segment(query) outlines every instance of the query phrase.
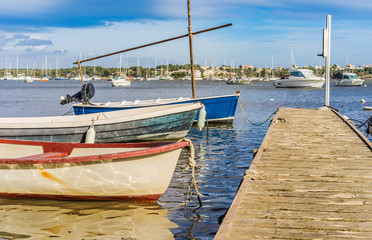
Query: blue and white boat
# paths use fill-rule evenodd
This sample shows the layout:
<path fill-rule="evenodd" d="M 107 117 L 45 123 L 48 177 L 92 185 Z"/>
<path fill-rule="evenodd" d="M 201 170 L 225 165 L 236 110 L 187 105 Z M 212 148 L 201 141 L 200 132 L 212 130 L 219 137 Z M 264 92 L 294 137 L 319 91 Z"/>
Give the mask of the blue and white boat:
<path fill-rule="evenodd" d="M 8 139 L 38 141 L 59 142 L 87 142 L 87 137 L 92 136 L 94 142 L 99 143 L 120 142 L 148 141 L 182 139 L 188 133 L 199 110 L 203 106 L 199 103 L 194 103 L 190 104 L 167 105 L 108 112 L 104 113 L 99 113 L 79 115 L 38 117 L 0 117 L 0 139 Z M 92 134 L 88 133 L 89 129 L 95 130 Z"/>
<path fill-rule="evenodd" d="M 213 123 L 222 123 L 220 124 L 232 123 L 235 117 L 235 114 L 240 95 L 239 90 L 234 94 L 228 95 L 207 97 L 197 98 L 192 99 L 188 97 L 172 98 L 165 99 L 143 100 L 128 101 L 124 100 L 120 102 L 116 102 L 96 103 L 91 102 L 87 104 L 78 103 L 73 105 L 75 115 L 103 112 L 115 111 L 119 110 L 139 108 L 161 105 L 168 105 L 175 104 L 188 103 L 201 102 L 205 107 L 207 114 L 207 118 L 208 122 Z M 195 119 L 196 121 L 198 116 L 197 115 Z"/>
<path fill-rule="evenodd" d="M 55 80 L 69 80 L 69 78 L 61 77 L 55 77 Z"/>

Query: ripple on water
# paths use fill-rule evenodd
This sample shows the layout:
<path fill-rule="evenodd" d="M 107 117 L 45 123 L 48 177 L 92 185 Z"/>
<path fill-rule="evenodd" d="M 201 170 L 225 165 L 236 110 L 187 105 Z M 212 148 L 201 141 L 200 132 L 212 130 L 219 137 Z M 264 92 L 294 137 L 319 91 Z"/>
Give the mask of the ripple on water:
<path fill-rule="evenodd" d="M 140 239 L 212 239 L 219 228 L 218 218 L 223 215 L 232 202 L 240 182 L 241 178 L 252 162 L 253 150 L 259 148 L 268 127 L 268 123 L 255 127 L 242 118 L 245 114 L 253 123 L 264 122 L 280 106 L 289 107 L 316 108 L 324 105 L 324 90 L 286 89 L 275 89 L 271 82 L 255 82 L 251 85 L 240 86 L 221 83 L 197 81 L 197 97 L 205 96 L 233 94 L 238 89 L 241 93 L 241 100 L 244 113 L 238 106 L 233 126 L 209 127 L 209 145 L 207 145 L 207 129 L 200 132 L 193 128 L 189 135 L 196 147 L 196 179 L 199 185 L 203 206 L 197 209 L 198 205 L 190 175 L 190 170 L 184 171 L 188 163 L 189 151 L 183 150 L 172 180 L 166 192 L 157 203 L 122 203 L 112 202 L 102 203 L 51 201 L 22 201 L 0 200 L 0 238 L 13 238 L 44 239 L 51 236 L 62 239 L 78 239 L 87 238 L 117 239 L 128 237 Z M 59 105 L 59 97 L 68 94 L 73 94 L 80 90 L 82 84 L 78 81 L 51 81 L 46 83 L 37 81 L 30 84 L 16 81 L 0 81 L 0 112 L 3 117 L 24 116 L 42 116 L 61 115 L 71 109 L 71 105 Z M 112 88 L 109 82 L 105 81 L 94 82 L 96 93 L 92 101 L 97 102 L 165 98 L 191 95 L 190 81 L 151 81 L 133 82 L 130 88 Z M 367 88 L 336 88 L 331 85 L 330 105 L 349 117 L 363 121 L 371 116 L 371 112 L 364 111 L 360 99 L 366 100 L 365 105 L 371 106 L 372 98 L 371 94 L 372 84 L 366 82 Z"/>

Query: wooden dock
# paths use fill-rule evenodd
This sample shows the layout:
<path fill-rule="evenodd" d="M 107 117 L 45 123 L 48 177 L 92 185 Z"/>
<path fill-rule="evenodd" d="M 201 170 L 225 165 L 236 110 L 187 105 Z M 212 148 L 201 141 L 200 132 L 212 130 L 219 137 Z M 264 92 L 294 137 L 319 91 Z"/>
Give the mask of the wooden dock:
<path fill-rule="evenodd" d="M 224 219 L 215 239 L 372 239 L 372 144 L 351 123 L 334 110 L 300 109 L 279 108 L 257 153 L 249 170 L 247 170 L 237 194 Z"/>

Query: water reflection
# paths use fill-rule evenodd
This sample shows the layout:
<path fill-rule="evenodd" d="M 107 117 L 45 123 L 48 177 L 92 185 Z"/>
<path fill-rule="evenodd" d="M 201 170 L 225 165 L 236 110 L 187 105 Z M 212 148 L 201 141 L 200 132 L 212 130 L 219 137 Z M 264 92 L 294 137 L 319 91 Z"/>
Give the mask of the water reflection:
<path fill-rule="evenodd" d="M 167 218 L 168 211 L 156 203 L 134 203 L 112 202 L 83 202 L 49 201 L 50 200 L 38 201 L 29 200 L 25 201 L 0 199 L 0 239 L 44 239 L 48 238 L 73 239 L 147 239 L 173 239 L 173 235 L 169 229 L 173 228 L 179 227 Z"/>
<path fill-rule="evenodd" d="M 203 205 L 200 209 L 192 182 L 190 171 L 184 171 L 188 163 L 189 151 L 182 152 L 170 185 L 165 194 L 160 198 L 159 202 L 164 208 L 169 209 L 169 218 L 181 227 L 170 230 L 174 233 L 176 239 L 199 239 L 202 235 L 202 239 L 212 239 L 214 236 L 219 226 L 218 219 L 226 210 L 229 206 L 235 193 L 236 189 L 235 184 L 237 187 L 244 172 L 249 166 L 251 162 L 253 149 L 257 146 L 246 141 L 250 131 L 242 131 L 232 128 L 227 128 L 211 127 L 209 130 L 209 139 L 212 144 L 207 145 L 206 136 L 206 129 L 202 132 L 192 129 L 189 136 L 192 140 L 195 147 L 196 155 L 196 164 L 195 173 L 199 191 Z M 262 135 L 257 133 L 248 137 L 257 139 L 258 143 Z"/>
<path fill-rule="evenodd" d="M 193 128 L 189 135 L 196 149 L 196 179 L 199 185 L 203 206 L 197 210 L 198 204 L 192 184 L 190 170 L 183 171 L 188 164 L 189 151 L 183 151 L 168 190 L 160 199 L 158 204 L 91 203 L 0 201 L 0 238 L 17 238 L 44 239 L 50 236 L 56 236 L 61 239 L 117 239 L 134 236 L 138 239 L 213 239 L 219 227 L 218 218 L 225 213 L 226 209 L 230 206 L 245 170 L 249 167 L 253 157 L 253 149 L 259 147 L 267 131 L 268 123 L 258 127 L 245 123 L 240 107 L 238 107 L 233 125 L 217 127 L 210 124 L 208 134 L 206 129 L 200 132 Z M 243 109 L 247 116 L 252 122 L 260 123 L 266 120 L 279 106 L 288 107 L 316 108 L 324 104 L 324 90 L 276 89 L 271 82 L 255 82 L 250 85 L 227 85 L 223 83 L 197 81 L 196 96 L 226 95 L 240 90 Z M 24 84 L 18 81 L 0 81 L 0 110 L 2 117 L 62 115 L 72 107 L 59 105 L 59 96 L 74 93 L 82 88 L 78 81 L 51 81 L 47 83 L 36 81 L 30 84 Z M 132 82 L 131 88 L 115 89 L 106 81 L 98 81 L 94 83 L 96 88 L 95 102 L 166 98 L 173 97 L 190 96 L 190 81 L 150 81 Z M 360 99 L 365 99 L 370 107 L 372 85 L 370 81 L 365 88 L 331 88 L 330 105 L 349 117 L 363 121 L 371 116 L 371 112 L 364 111 Z M 207 144 L 207 133 L 209 137 L 209 144 Z"/>

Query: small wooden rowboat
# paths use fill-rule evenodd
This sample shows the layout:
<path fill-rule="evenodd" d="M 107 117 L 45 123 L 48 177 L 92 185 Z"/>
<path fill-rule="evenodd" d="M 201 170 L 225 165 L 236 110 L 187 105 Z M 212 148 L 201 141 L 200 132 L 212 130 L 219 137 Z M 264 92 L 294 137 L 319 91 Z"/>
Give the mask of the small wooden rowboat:
<path fill-rule="evenodd" d="M 184 140 L 177 142 L 127 143 L 88 144 L 84 143 L 62 143 L 15 140 L 0 139 L 0 197 L 9 198 L 29 198 L 71 200 L 113 200 L 136 201 L 142 200 L 155 201 L 164 193 L 170 182 L 182 148 L 188 146 L 189 142 Z"/>
<path fill-rule="evenodd" d="M 78 103 L 73 105 L 73 108 L 76 115 L 91 113 L 107 112 L 128 109 L 145 108 L 154 106 L 175 105 L 179 104 L 201 102 L 205 106 L 209 123 L 216 123 L 225 124 L 232 123 L 235 117 L 235 114 L 240 95 L 240 92 L 236 92 L 235 94 L 218 96 L 206 97 L 191 99 L 187 97 L 173 98 L 164 99 L 142 100 L 114 102 L 98 103 L 90 103 L 86 104 Z M 195 122 L 198 118 L 198 116 L 195 116 Z"/>
<path fill-rule="evenodd" d="M 44 117 L 28 117 L 6 118 L 0 118 L 0 138 L 7 139 L 60 142 L 85 142 L 87 132 L 92 125 L 95 131 L 95 143 L 116 142 L 124 142 L 162 140 L 181 139 L 187 134 L 191 127 L 195 117 L 201 107 L 201 103 L 188 103 L 186 104 L 158 106 L 100 113 L 66 116 Z"/>

